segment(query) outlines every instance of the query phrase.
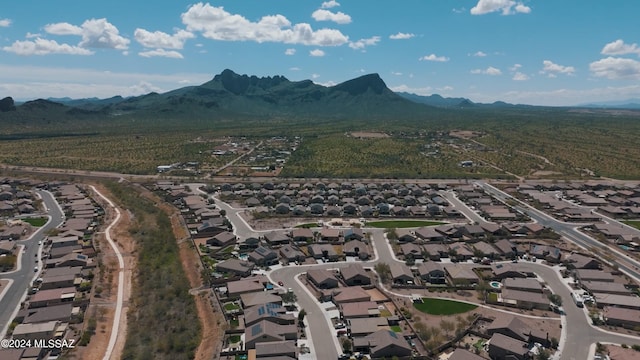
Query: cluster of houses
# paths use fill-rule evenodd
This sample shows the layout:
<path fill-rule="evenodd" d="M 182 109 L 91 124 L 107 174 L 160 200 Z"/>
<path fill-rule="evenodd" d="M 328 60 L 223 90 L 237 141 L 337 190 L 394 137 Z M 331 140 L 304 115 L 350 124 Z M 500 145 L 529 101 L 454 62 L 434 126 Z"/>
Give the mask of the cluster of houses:
<path fill-rule="evenodd" d="M 27 190 L 38 183 L 30 180 L 3 178 L 5 179 L 0 180 L 0 216 L 7 217 L 12 217 L 21 214 L 30 214 L 36 211 L 34 203 L 33 193 Z"/>
<path fill-rule="evenodd" d="M 447 187 L 443 185 L 431 185 L 372 183 L 367 184 L 346 182 L 338 183 L 283 183 L 275 184 L 267 181 L 266 183 L 250 183 L 222 184 L 219 189 L 221 199 L 239 202 L 253 209 L 254 213 L 266 215 L 271 214 L 297 216 L 353 216 L 366 217 L 381 216 L 447 218 L 458 218 L 462 216 L 458 210 L 450 206 L 444 198 L 437 191 Z"/>
<path fill-rule="evenodd" d="M 509 207 L 495 200 L 481 189 L 471 185 L 461 185 L 454 188 L 458 198 L 475 210 L 482 216 L 488 220 L 501 222 L 504 221 L 520 221 L 524 220 L 523 215 L 516 213 Z"/>
<path fill-rule="evenodd" d="M 628 218 L 638 218 L 640 214 L 640 188 L 634 188 L 615 184 L 603 183 L 588 183 L 538 183 L 520 184 L 517 189 L 510 189 L 511 192 L 517 192 L 529 199 L 536 202 L 555 216 L 566 221 L 586 222 L 599 221 L 602 217 L 591 211 L 597 209 L 599 213 L 612 217 L 621 219 Z"/>
<path fill-rule="evenodd" d="M 79 333 L 72 329 L 84 321 L 84 314 L 89 304 L 89 293 L 92 287 L 93 271 L 96 265 L 94 258 L 96 254 L 92 241 L 92 236 L 103 210 L 90 199 L 84 191 L 75 185 L 62 185 L 55 187 L 55 194 L 58 202 L 66 213 L 66 220 L 57 230 L 57 234 L 49 236 L 45 242 L 42 256 L 44 268 L 29 290 L 27 299 L 13 320 L 17 324 L 12 331 L 12 338 L 28 340 L 69 339 L 79 340 Z M 26 348 L 0 351 L 0 358 L 5 359 L 43 358 L 48 354 L 54 356 L 59 354 L 61 349 Z"/>

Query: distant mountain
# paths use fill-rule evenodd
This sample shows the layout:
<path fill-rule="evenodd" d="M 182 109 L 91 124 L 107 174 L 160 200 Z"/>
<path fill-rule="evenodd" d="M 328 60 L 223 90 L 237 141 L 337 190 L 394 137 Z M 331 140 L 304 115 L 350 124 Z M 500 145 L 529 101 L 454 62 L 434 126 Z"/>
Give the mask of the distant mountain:
<path fill-rule="evenodd" d="M 227 69 L 209 81 L 199 86 L 190 86 L 160 94 L 152 93 L 137 97 L 133 97 L 104 106 L 95 105 L 91 108 L 119 114 L 131 113 L 190 114 L 210 117 L 240 115 L 265 118 L 285 116 L 335 118 L 375 118 L 395 116 L 417 116 L 434 108 L 407 100 L 390 90 L 378 74 L 369 74 L 329 87 L 316 84 L 309 80 L 291 81 L 282 76 L 264 77 L 241 75 Z"/>
<path fill-rule="evenodd" d="M 448 108 L 471 107 L 477 105 L 468 99 L 464 98 L 447 98 L 440 96 L 442 95 L 435 94 L 427 96 L 423 96 L 411 93 L 403 92 L 398 92 L 397 94 L 411 101 L 437 107 Z"/>
<path fill-rule="evenodd" d="M 615 101 L 597 102 L 578 105 L 578 107 L 599 108 L 623 109 L 640 109 L 640 99 L 636 98 L 629 99 L 620 101 Z"/>
<path fill-rule="evenodd" d="M 73 107 L 89 109 L 119 103 L 125 99 L 120 95 L 104 99 L 100 99 L 96 97 L 90 98 L 77 99 L 73 99 L 68 97 L 58 98 L 47 98 L 46 100 L 62 104 Z"/>

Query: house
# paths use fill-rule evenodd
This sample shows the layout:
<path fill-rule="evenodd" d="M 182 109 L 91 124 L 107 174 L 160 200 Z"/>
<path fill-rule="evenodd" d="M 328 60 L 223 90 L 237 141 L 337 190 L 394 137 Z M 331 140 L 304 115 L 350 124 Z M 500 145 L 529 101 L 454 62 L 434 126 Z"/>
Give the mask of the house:
<path fill-rule="evenodd" d="M 442 284 L 446 283 L 446 278 L 444 270 L 441 263 L 431 261 L 427 261 L 422 263 L 418 265 L 418 272 L 421 279 L 425 282 L 432 284 Z"/>
<path fill-rule="evenodd" d="M 357 240 L 361 240 L 364 238 L 364 234 L 361 228 L 350 228 L 343 231 L 343 236 L 345 241 Z"/>
<path fill-rule="evenodd" d="M 47 322 L 34 324 L 20 324 L 15 327 L 12 334 L 13 339 L 26 340 L 47 340 L 52 339 L 57 329 L 60 325 L 60 322 L 56 321 L 51 321 Z"/>
<path fill-rule="evenodd" d="M 287 314 L 285 309 L 281 304 L 273 303 L 267 303 L 245 309 L 244 314 L 245 328 L 261 321 L 265 320 L 282 325 L 295 324 L 296 318 L 291 314 Z"/>
<path fill-rule="evenodd" d="M 314 235 L 313 231 L 307 228 L 296 228 L 291 231 L 291 237 L 294 242 L 312 242 L 314 239 Z"/>
<path fill-rule="evenodd" d="M 460 348 L 458 348 L 454 350 L 454 351 L 448 358 L 448 360 L 483 360 L 485 359 L 481 357 L 464 349 Z"/>
<path fill-rule="evenodd" d="M 582 288 L 586 290 L 592 294 L 595 293 L 603 293 L 612 294 L 627 295 L 631 295 L 631 290 L 627 289 L 624 284 L 620 283 L 613 282 L 589 281 L 582 281 L 581 284 Z"/>
<path fill-rule="evenodd" d="M 414 284 L 414 278 L 412 273 L 408 266 L 404 264 L 394 262 L 394 263 L 389 264 L 392 279 L 394 284 Z"/>
<path fill-rule="evenodd" d="M 542 293 L 542 285 L 534 278 L 506 278 L 502 280 L 502 284 L 505 289 L 510 289 L 529 292 Z"/>
<path fill-rule="evenodd" d="M 74 308 L 73 304 L 69 303 L 64 304 L 31 309 L 27 309 L 23 323 L 40 323 L 52 321 L 71 322 L 73 316 L 81 314 L 79 308 Z"/>
<path fill-rule="evenodd" d="M 528 353 L 529 353 L 528 344 L 524 342 L 496 332 L 489 341 L 489 348 L 488 352 L 490 357 L 496 359 L 524 360 L 529 358 Z"/>
<path fill-rule="evenodd" d="M 12 254 L 16 247 L 16 245 L 15 241 L 9 240 L 7 241 L 0 241 L 0 255 L 7 255 Z"/>
<path fill-rule="evenodd" d="M 358 286 L 352 286 L 350 287 L 339 288 L 333 291 L 332 296 L 332 301 L 337 305 L 344 304 L 342 303 L 356 302 L 371 301 L 371 297 L 362 287 Z"/>
<path fill-rule="evenodd" d="M 444 267 L 445 272 L 453 285 L 466 285 L 477 284 L 479 281 L 479 276 L 475 273 L 471 267 L 460 264 L 445 264 Z"/>
<path fill-rule="evenodd" d="M 398 242 L 412 242 L 416 240 L 416 238 L 414 234 L 411 230 L 405 229 L 397 229 L 396 232 Z"/>
<path fill-rule="evenodd" d="M 279 231 L 273 231 L 264 235 L 264 239 L 269 245 L 273 246 L 277 246 L 287 244 L 290 242 L 290 238 L 283 232 Z"/>
<path fill-rule="evenodd" d="M 287 341 L 261 342 L 257 342 L 255 345 L 256 359 L 272 360 L 292 360 L 298 358 L 297 353 L 296 341 L 289 340 Z"/>
<path fill-rule="evenodd" d="M 63 288 L 44 290 L 39 291 L 30 298 L 29 303 L 29 308 L 34 308 L 43 307 L 65 303 L 74 301 L 76 294 L 76 287 L 66 287 L 68 288 Z"/>
<path fill-rule="evenodd" d="M 464 243 L 460 242 L 456 242 L 449 245 L 449 251 L 450 257 L 454 258 L 461 261 L 465 261 L 471 259 L 474 255 L 473 251 Z"/>
<path fill-rule="evenodd" d="M 251 274 L 251 272 L 255 266 L 254 263 L 244 261 L 237 259 L 233 258 L 216 264 L 216 271 L 223 273 L 231 273 L 240 276 L 245 277 Z"/>
<path fill-rule="evenodd" d="M 364 352 L 368 352 L 372 358 L 389 358 L 394 357 L 402 358 L 410 356 L 412 353 L 412 349 L 404 338 L 404 337 L 390 330 L 380 330 L 363 338 L 354 338 L 354 350 Z"/>
<path fill-rule="evenodd" d="M 321 289 L 329 289 L 338 287 L 338 280 L 335 276 L 334 273 L 328 270 L 320 269 L 307 270 L 307 279 L 311 281 L 315 286 Z"/>
<path fill-rule="evenodd" d="M 352 337 L 361 337 L 366 336 L 380 330 L 389 330 L 388 322 L 386 318 L 382 317 L 359 317 L 347 319 L 347 323 Z"/>
<path fill-rule="evenodd" d="M 236 298 L 242 294 L 246 293 L 257 292 L 261 292 L 265 290 L 265 285 L 268 281 L 265 277 L 261 276 L 258 276 L 249 278 L 235 281 L 230 281 L 226 284 L 228 297 L 232 298 Z"/>
<path fill-rule="evenodd" d="M 322 241 L 333 242 L 339 242 L 341 236 L 341 232 L 339 229 L 329 228 L 324 228 L 320 230 L 320 238 Z"/>
<path fill-rule="evenodd" d="M 241 294 L 240 298 L 243 308 L 247 308 L 251 307 L 265 304 L 270 303 L 282 304 L 282 298 L 279 296 L 271 292 L 262 291 L 260 292 L 253 292 Z"/>
<path fill-rule="evenodd" d="M 224 219 L 220 218 L 213 218 L 202 222 L 196 229 L 197 233 L 196 233 L 195 237 L 201 238 L 205 238 L 212 237 L 223 231 L 227 231 L 229 229 L 223 223 Z"/>
<path fill-rule="evenodd" d="M 423 251 L 422 247 L 414 243 L 404 243 L 400 245 L 400 249 L 405 258 L 406 259 L 410 258 L 415 259 L 423 258 Z"/>
<path fill-rule="evenodd" d="M 527 291 L 523 291 L 511 289 L 503 289 L 501 296 L 504 304 L 524 309 L 531 309 L 535 308 L 543 310 L 548 310 L 550 306 L 550 301 L 546 295 L 541 293 L 536 293 Z"/>
<path fill-rule="evenodd" d="M 245 329 L 245 345 L 246 349 L 255 349 L 257 343 L 270 342 L 281 342 L 285 340 L 297 340 L 297 326 L 292 324 L 288 325 L 280 325 L 269 321 L 263 320 Z"/>
<path fill-rule="evenodd" d="M 640 310 L 629 309 L 625 308 L 609 307 L 605 307 L 603 315 L 604 319 L 607 325 L 619 326 L 631 329 L 637 329 L 640 325 Z"/>
<path fill-rule="evenodd" d="M 290 212 L 291 208 L 289 204 L 284 203 L 280 203 L 276 205 L 275 209 L 274 209 L 276 214 L 287 214 Z"/>
<path fill-rule="evenodd" d="M 371 284 L 371 279 L 368 274 L 365 270 L 361 265 L 357 263 L 353 263 L 341 269 L 340 271 L 344 281 L 348 286 L 367 285 Z"/>
<path fill-rule="evenodd" d="M 287 244 L 287 245 L 282 246 L 279 250 L 280 255 L 289 262 L 304 262 L 306 258 L 306 255 L 296 247 L 292 246 L 294 245 Z"/>
<path fill-rule="evenodd" d="M 40 284 L 40 290 L 45 290 L 57 288 L 63 288 L 76 286 L 76 279 L 81 282 L 82 278 L 76 278 L 76 274 L 69 273 L 61 275 L 52 276 L 48 272 L 43 275 L 42 280 Z"/>
<path fill-rule="evenodd" d="M 431 242 L 432 241 L 443 241 L 445 240 L 445 236 L 441 233 L 437 231 L 436 231 L 434 227 L 423 227 L 416 229 L 415 234 L 417 238 L 422 240 Z"/>
<path fill-rule="evenodd" d="M 498 241 L 494 244 L 502 254 L 505 258 L 513 258 L 516 256 L 522 255 L 517 249 L 516 245 L 512 242 L 506 239 L 503 239 Z"/>
<path fill-rule="evenodd" d="M 434 261 L 437 261 L 444 257 L 448 257 L 448 250 L 446 246 L 442 244 L 433 244 L 429 243 L 422 246 L 424 254 L 423 255 L 424 257 Z"/>
<path fill-rule="evenodd" d="M 339 256 L 332 245 L 326 244 L 313 244 L 308 246 L 309 253 L 313 258 L 318 259 L 326 258 L 330 261 L 337 261 Z"/>
<path fill-rule="evenodd" d="M 361 241 L 357 240 L 353 240 L 348 242 L 343 245 L 343 253 L 347 256 L 354 256 L 358 257 L 362 260 L 368 259 L 370 255 L 367 245 Z"/>
<path fill-rule="evenodd" d="M 601 270 L 585 269 L 578 269 L 574 271 L 576 281 L 581 282 L 589 281 L 612 282 L 615 280 L 612 274 Z"/>
<path fill-rule="evenodd" d="M 598 308 L 610 307 L 614 307 L 630 309 L 640 310 L 640 297 L 614 294 L 594 293 L 593 296 L 595 298 L 596 304 Z"/>
<path fill-rule="evenodd" d="M 234 243 L 237 239 L 235 235 L 231 232 L 227 231 L 223 231 L 216 235 L 211 238 L 207 239 L 206 242 L 208 245 L 212 245 L 221 247 L 225 247 Z"/>
<path fill-rule="evenodd" d="M 85 267 L 89 264 L 90 260 L 86 255 L 74 253 L 70 253 L 60 258 L 55 261 L 55 267 L 80 266 Z"/>
<path fill-rule="evenodd" d="M 573 253 L 565 259 L 565 261 L 569 267 L 576 269 L 600 269 L 601 265 L 599 261 L 591 257 L 587 256 L 577 253 Z"/>
<path fill-rule="evenodd" d="M 472 244 L 472 246 L 474 250 L 474 254 L 476 254 L 476 256 L 479 252 L 482 256 L 487 257 L 492 259 L 496 258 L 500 254 L 498 250 L 490 244 L 486 242 L 482 241 Z"/>
<path fill-rule="evenodd" d="M 380 315 L 380 310 L 376 302 L 370 301 L 362 302 L 346 303 L 340 304 L 340 309 L 343 320 L 344 319 L 360 318 L 379 317 Z"/>
<path fill-rule="evenodd" d="M 494 280 L 498 280 L 500 281 L 506 278 L 525 278 L 529 275 L 522 271 L 516 264 L 510 263 L 494 263 L 490 265 L 492 270 Z"/>
<path fill-rule="evenodd" d="M 274 250 L 261 246 L 255 249 L 255 250 L 248 254 L 248 259 L 258 265 L 263 266 L 267 266 L 272 265 L 278 263 L 278 254 Z"/>
<path fill-rule="evenodd" d="M 489 336 L 498 333 L 528 343 L 539 343 L 546 347 L 549 346 L 550 341 L 548 333 L 542 331 L 537 329 L 533 329 L 524 323 L 523 321 L 516 317 L 512 316 L 500 316 L 487 326 L 486 331 Z"/>

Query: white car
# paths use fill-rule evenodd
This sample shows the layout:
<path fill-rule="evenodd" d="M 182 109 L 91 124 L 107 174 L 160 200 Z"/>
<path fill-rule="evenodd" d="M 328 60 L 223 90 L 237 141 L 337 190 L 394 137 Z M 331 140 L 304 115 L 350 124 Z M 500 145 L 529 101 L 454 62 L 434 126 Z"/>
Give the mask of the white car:
<path fill-rule="evenodd" d="M 39 268 L 37 266 L 35 267 L 34 268 L 34 272 L 38 272 Z"/>

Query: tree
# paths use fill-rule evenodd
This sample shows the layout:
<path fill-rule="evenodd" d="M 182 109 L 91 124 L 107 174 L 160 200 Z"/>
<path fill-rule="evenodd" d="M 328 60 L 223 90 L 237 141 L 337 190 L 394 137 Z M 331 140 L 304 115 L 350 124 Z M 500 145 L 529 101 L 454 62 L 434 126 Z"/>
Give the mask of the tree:
<path fill-rule="evenodd" d="M 221 208 L 220 212 L 219 212 L 222 217 L 226 216 L 226 210 L 222 209 Z"/>
<path fill-rule="evenodd" d="M 537 355 L 536 358 L 536 360 L 549 360 L 551 355 L 548 349 L 541 349 Z"/>
<path fill-rule="evenodd" d="M 341 342 L 341 343 L 344 353 L 350 353 L 351 351 L 352 346 L 351 341 L 347 338 L 343 338 Z"/>
<path fill-rule="evenodd" d="M 293 291 L 289 291 L 281 295 L 282 299 L 283 302 L 291 304 L 296 302 L 297 301 L 297 297 L 295 293 Z"/>
<path fill-rule="evenodd" d="M 396 240 L 398 239 L 397 230 L 394 228 L 390 228 L 392 229 L 387 229 L 386 234 L 387 232 L 387 239 L 392 240 Z"/>
<path fill-rule="evenodd" d="M 562 298 L 560 295 L 556 294 L 549 294 L 548 299 L 554 304 L 560 306 L 562 306 Z"/>
<path fill-rule="evenodd" d="M 298 322 L 300 327 L 303 327 L 303 322 L 304 318 L 306 315 L 306 311 L 305 309 L 301 309 L 298 315 Z"/>
<path fill-rule="evenodd" d="M 391 271 L 389 265 L 385 263 L 379 263 L 374 266 L 374 270 L 378 273 L 382 282 L 386 282 L 390 279 L 391 275 Z"/>

